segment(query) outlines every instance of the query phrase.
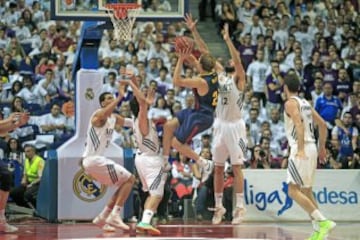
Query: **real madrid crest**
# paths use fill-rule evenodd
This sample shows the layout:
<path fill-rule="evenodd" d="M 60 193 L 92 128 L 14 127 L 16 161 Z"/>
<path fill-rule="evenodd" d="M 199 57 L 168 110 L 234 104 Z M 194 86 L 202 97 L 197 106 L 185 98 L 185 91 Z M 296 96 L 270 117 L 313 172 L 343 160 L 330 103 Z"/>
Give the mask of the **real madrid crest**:
<path fill-rule="evenodd" d="M 85 99 L 89 101 L 93 99 L 95 95 L 93 89 L 91 88 L 87 88 L 85 92 Z"/>
<path fill-rule="evenodd" d="M 100 199 L 105 195 L 107 188 L 106 186 L 93 179 L 92 177 L 88 175 L 81 169 L 75 175 L 73 181 L 73 189 L 76 196 L 80 199 L 87 202 L 94 202 Z"/>

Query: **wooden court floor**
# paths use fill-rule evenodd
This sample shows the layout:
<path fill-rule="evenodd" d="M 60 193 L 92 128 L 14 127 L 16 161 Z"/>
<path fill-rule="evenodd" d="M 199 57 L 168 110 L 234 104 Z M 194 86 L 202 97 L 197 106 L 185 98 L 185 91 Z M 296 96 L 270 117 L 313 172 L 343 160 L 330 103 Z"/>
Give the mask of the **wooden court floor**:
<path fill-rule="evenodd" d="M 0 234 L 0 240 L 32 240 L 69 239 L 77 239 L 86 240 L 103 238 L 122 239 L 136 238 L 141 239 L 191 239 L 195 240 L 200 239 L 259 239 L 286 240 L 292 240 L 305 239 L 311 234 L 311 228 L 309 223 L 244 223 L 238 226 L 233 226 L 228 223 L 215 226 L 207 222 L 198 223 L 194 222 L 173 221 L 165 225 L 158 225 L 162 235 L 158 237 L 136 234 L 134 228 L 136 224 L 131 224 L 131 232 L 118 231 L 113 233 L 105 232 L 90 223 L 54 224 L 39 222 L 30 222 L 13 224 L 19 227 L 19 232 L 15 234 Z M 354 223 L 348 223 L 340 222 L 327 240 L 360 240 L 360 222 Z"/>

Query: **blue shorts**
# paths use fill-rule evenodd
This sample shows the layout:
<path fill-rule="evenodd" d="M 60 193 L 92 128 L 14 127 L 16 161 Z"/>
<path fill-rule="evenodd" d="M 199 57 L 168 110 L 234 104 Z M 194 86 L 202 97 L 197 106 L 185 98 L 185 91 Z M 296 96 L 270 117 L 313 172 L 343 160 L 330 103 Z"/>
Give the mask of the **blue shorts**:
<path fill-rule="evenodd" d="M 183 144 L 187 143 L 187 144 L 191 142 L 192 138 L 197 134 L 201 132 L 206 130 L 212 126 L 214 119 L 214 113 L 211 111 L 202 109 L 198 110 L 192 109 L 185 109 L 180 111 L 176 114 L 176 118 L 177 118 L 180 124 L 179 128 L 175 131 L 174 135 L 178 141 Z"/>
<path fill-rule="evenodd" d="M 8 165 L 0 160 L 0 190 L 4 191 L 6 192 L 10 190 L 12 183 L 13 179 L 13 175 L 12 172 L 9 171 Z"/>

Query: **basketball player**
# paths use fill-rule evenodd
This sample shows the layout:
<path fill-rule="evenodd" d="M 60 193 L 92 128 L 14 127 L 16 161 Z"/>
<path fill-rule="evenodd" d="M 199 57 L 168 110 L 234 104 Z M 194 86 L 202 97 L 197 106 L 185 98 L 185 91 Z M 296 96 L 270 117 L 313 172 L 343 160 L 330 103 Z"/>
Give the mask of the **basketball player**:
<path fill-rule="evenodd" d="M 246 147 L 247 143 L 245 122 L 242 117 L 242 110 L 245 87 L 246 83 L 245 72 L 241 62 L 239 53 L 234 46 L 229 36 L 228 25 L 224 24 L 223 37 L 228 47 L 232 60 L 230 66 L 225 68 L 225 72 L 219 74 L 219 93 L 218 104 L 216 108 L 216 118 L 214 123 L 213 150 L 213 157 L 215 166 L 214 181 L 215 212 L 212 221 L 213 224 L 220 224 L 226 211 L 222 203 L 224 183 L 224 168 L 226 160 L 230 157 L 230 159 L 234 175 L 234 188 L 236 199 L 236 207 L 233 214 L 232 224 L 240 224 L 244 218 L 245 210 L 243 201 L 244 195 L 244 177 L 241 168 L 245 161 Z"/>
<path fill-rule="evenodd" d="M 94 112 L 90 119 L 87 136 L 85 150 L 83 154 L 82 165 L 86 173 L 101 183 L 110 186 L 115 186 L 118 188 L 108 203 L 103 210 L 92 222 L 105 230 L 114 231 L 114 227 L 129 231 L 129 226 L 123 223 L 120 214 L 126 200 L 132 190 L 132 187 L 135 181 L 135 177 L 123 167 L 114 161 L 103 156 L 106 149 L 109 145 L 115 128 L 125 126 L 132 126 L 132 119 L 125 119 L 119 115 L 112 113 L 125 94 L 124 86 L 122 83 L 119 87 L 119 95 L 115 100 L 111 93 L 107 92 L 101 94 L 99 100 L 101 108 Z"/>
<path fill-rule="evenodd" d="M 138 148 L 135 159 L 135 165 L 141 181 L 144 193 L 148 191 L 149 195 L 145 201 L 143 215 L 141 221 L 136 225 L 136 229 L 141 232 L 145 231 L 153 235 L 159 235 L 162 233 L 150 224 L 151 220 L 159 205 L 162 199 L 167 175 L 163 170 L 163 159 L 160 153 L 160 145 L 155 125 L 148 117 L 148 107 L 152 104 L 155 97 L 155 89 L 149 88 L 146 97 L 144 95 L 138 88 L 133 81 L 126 81 L 131 86 L 135 98 L 129 103 L 134 116 L 134 134 Z"/>
<path fill-rule="evenodd" d="M 219 74 L 219 93 L 218 104 L 216 108 L 216 117 L 213 128 L 214 140 L 212 150 L 215 167 L 214 178 L 214 188 L 215 212 L 212 221 L 213 224 L 220 224 L 227 210 L 223 207 L 224 171 L 225 161 L 230 157 L 230 159 L 234 175 L 234 188 L 236 195 L 236 207 L 233 213 L 232 224 L 240 224 L 244 217 L 245 212 L 244 201 L 244 178 L 241 167 L 244 163 L 247 143 L 245 122 L 242 117 L 242 109 L 244 94 L 246 83 L 245 71 L 242 65 L 239 53 L 234 46 L 229 36 L 228 25 L 224 24 L 223 37 L 228 47 L 232 60 L 231 65 L 225 69 L 217 61 L 216 70 Z M 188 27 L 192 32 L 195 40 L 199 46 L 201 52 L 208 52 L 208 47 L 201 37 L 196 28 L 196 24 L 191 15 L 187 15 L 185 20 Z"/>
<path fill-rule="evenodd" d="M 180 75 L 184 60 L 190 55 L 190 49 L 184 49 L 184 52 L 180 53 L 178 59 L 173 76 L 173 82 L 174 86 L 192 88 L 195 98 L 195 105 L 194 109 L 189 108 L 179 111 L 174 118 L 168 121 L 164 124 L 163 141 L 163 155 L 165 163 L 167 165 L 171 146 L 183 155 L 195 161 L 204 169 L 202 177 L 202 182 L 206 181 L 213 169 L 213 165 L 212 161 L 206 160 L 193 151 L 191 147 L 188 145 L 195 135 L 206 130 L 212 126 L 214 119 L 214 110 L 217 104 L 218 90 L 218 77 L 214 69 L 216 61 L 209 53 L 202 54 L 199 60 L 200 75 L 192 78 L 184 78 Z"/>
<path fill-rule="evenodd" d="M 324 162 L 326 157 L 326 151 L 325 147 L 327 131 L 326 123 L 307 101 L 299 98 L 297 93 L 300 89 L 300 82 L 296 74 L 290 73 L 285 77 L 284 84 L 284 89 L 287 99 L 285 106 L 284 118 L 285 122 L 285 129 L 290 148 L 290 152 L 288 161 L 287 178 L 289 196 L 299 204 L 309 215 L 313 221 L 315 231 L 309 239 L 317 239 L 315 240 L 325 239 L 330 231 L 336 226 L 335 222 L 326 219 L 323 214 L 319 211 L 318 206 L 312 192 L 312 188 L 314 180 L 314 176 L 317 164 L 317 158 L 319 157 L 320 162 Z M 318 149 L 315 142 L 314 129 L 315 126 L 319 128 L 319 146 Z"/>
<path fill-rule="evenodd" d="M 13 176 L 11 171 L 8 169 L 8 165 L 1 161 L 0 162 L 0 233 L 10 233 L 18 231 L 18 228 L 7 223 L 5 215 L 5 209 L 7 201 L 8 201 L 9 191 L 12 184 L 12 180 Z M 11 114 L 8 118 L 4 120 L 0 120 L 0 135 L 3 135 L 10 131 L 11 131 L 22 125 L 26 124 L 29 119 L 29 114 L 25 113 L 16 112 Z"/>

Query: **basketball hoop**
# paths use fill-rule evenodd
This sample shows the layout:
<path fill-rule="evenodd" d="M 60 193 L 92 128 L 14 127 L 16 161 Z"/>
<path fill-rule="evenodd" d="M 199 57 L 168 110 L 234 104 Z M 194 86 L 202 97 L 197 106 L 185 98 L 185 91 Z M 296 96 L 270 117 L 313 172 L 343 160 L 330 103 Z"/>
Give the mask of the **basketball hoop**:
<path fill-rule="evenodd" d="M 140 12 L 141 6 L 135 3 L 115 3 L 111 4 L 105 4 L 106 11 L 113 25 L 114 29 L 114 39 L 117 40 L 127 40 L 125 41 L 131 40 L 132 34 L 132 29 L 136 19 Z"/>

